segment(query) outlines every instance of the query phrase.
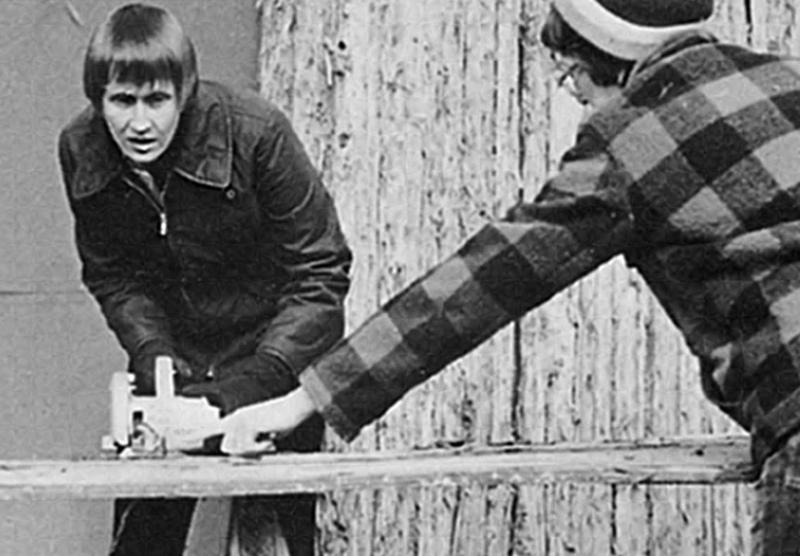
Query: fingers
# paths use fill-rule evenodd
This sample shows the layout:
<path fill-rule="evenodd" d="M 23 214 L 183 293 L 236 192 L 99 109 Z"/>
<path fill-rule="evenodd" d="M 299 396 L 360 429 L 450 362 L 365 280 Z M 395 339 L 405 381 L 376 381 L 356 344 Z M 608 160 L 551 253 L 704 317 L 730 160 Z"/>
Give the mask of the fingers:
<path fill-rule="evenodd" d="M 186 361 L 176 356 L 173 360 L 173 367 L 176 372 L 182 377 L 189 378 L 193 377 L 193 373 L 191 367 Z"/>
<path fill-rule="evenodd" d="M 269 440 L 259 441 L 255 441 L 247 437 L 240 437 L 236 435 L 224 435 L 220 448 L 223 453 L 235 456 L 239 456 L 250 457 L 275 452 L 275 445 L 273 441 Z"/>
<path fill-rule="evenodd" d="M 155 382 L 153 373 L 136 373 L 134 376 L 134 389 L 133 393 L 138 396 L 153 396 L 155 393 Z"/>
<path fill-rule="evenodd" d="M 240 419 L 233 423 L 229 422 L 223 424 L 222 428 L 224 433 L 220 448 L 222 452 L 232 455 L 243 456 L 250 456 L 259 455 L 275 451 L 274 438 L 274 434 L 264 434 L 249 426 L 245 421 Z"/>
<path fill-rule="evenodd" d="M 254 415 L 251 408 L 242 408 L 222 419 L 221 426 L 224 435 L 221 445 L 221 450 L 225 453 L 232 455 L 253 455 L 264 450 L 267 444 L 272 444 L 270 434 L 267 440 L 263 440 L 264 436 L 260 430 L 260 420 Z"/>
<path fill-rule="evenodd" d="M 238 409 L 223 419 L 221 425 L 224 435 L 221 447 L 222 451 L 234 455 L 254 455 L 274 451 L 273 439 L 292 431 L 297 424 L 292 417 L 292 413 L 286 405 L 285 397 L 258 403 Z"/>

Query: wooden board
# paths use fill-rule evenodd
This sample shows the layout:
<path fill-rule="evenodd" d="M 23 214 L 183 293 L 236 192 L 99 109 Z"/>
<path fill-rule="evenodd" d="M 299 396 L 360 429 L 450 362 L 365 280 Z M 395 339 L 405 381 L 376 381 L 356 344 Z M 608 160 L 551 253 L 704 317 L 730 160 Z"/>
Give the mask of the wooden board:
<path fill-rule="evenodd" d="M 384 451 L 371 454 L 279 454 L 257 459 L 214 457 L 173 457 L 157 460 L 15 461 L 0 462 L 0 500 L 48 497 L 90 498 L 185 496 L 204 496 L 322 492 L 338 489 L 358 489 L 415 485 L 433 486 L 438 485 L 480 483 L 483 487 L 502 484 L 534 484 L 540 482 L 588 482 L 602 484 L 718 484 L 744 481 L 750 478 L 747 437 L 697 438 L 664 443 L 627 443 L 587 444 L 399 452 Z"/>

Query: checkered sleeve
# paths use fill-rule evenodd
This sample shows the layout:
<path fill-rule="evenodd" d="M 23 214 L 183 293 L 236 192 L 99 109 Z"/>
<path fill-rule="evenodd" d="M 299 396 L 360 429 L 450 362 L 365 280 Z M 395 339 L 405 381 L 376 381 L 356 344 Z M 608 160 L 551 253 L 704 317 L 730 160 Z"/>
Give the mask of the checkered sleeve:
<path fill-rule="evenodd" d="M 406 392 L 475 347 L 512 320 L 518 318 L 623 249 L 630 233 L 630 215 L 613 164 L 603 153 L 590 156 L 574 155 L 575 149 L 556 177 L 550 180 L 534 203 L 517 205 L 504 220 L 486 225 L 453 254 L 388 302 L 353 333 L 301 374 L 300 381 L 326 420 L 342 438 L 349 440 L 357 435 L 361 427 L 382 415 Z"/>

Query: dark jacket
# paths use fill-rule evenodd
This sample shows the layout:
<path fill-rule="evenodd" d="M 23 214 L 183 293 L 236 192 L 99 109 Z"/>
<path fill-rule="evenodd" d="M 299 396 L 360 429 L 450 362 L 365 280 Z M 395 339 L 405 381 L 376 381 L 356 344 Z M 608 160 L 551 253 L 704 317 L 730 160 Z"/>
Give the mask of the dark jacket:
<path fill-rule="evenodd" d="M 171 161 L 160 198 L 149 190 L 126 165 L 101 116 L 89 107 L 72 120 L 59 137 L 59 157 L 75 224 L 75 237 L 81 261 L 83 281 L 100 305 L 110 327 L 132 358 L 141 346 L 152 341 L 165 342 L 203 371 L 227 350 L 259 351 L 279 358 L 297 373 L 341 336 L 343 329 L 343 299 L 348 289 L 351 254 L 339 227 L 334 204 L 286 118 L 273 106 L 254 95 L 239 95 L 215 83 L 201 82 L 198 93 L 184 108 L 176 135 L 166 155 Z"/>
<path fill-rule="evenodd" d="M 489 224 L 465 243 L 460 250 L 388 302 L 380 311 L 299 377 L 326 419 L 343 438 L 352 439 L 363 426 L 382 414 L 409 389 L 485 340 L 497 330 L 543 302 L 611 258 L 621 254 L 642 273 L 700 361 L 703 386 L 708 397 L 752 435 L 753 460 L 759 465 L 784 437 L 800 428 L 800 73 L 800 63 L 722 43 L 707 35 L 688 35 L 668 43 L 636 67 L 621 95 L 597 111 L 581 126 L 575 146 L 564 155 L 559 173 L 547 182 L 533 203 L 518 205 L 505 221 Z"/>

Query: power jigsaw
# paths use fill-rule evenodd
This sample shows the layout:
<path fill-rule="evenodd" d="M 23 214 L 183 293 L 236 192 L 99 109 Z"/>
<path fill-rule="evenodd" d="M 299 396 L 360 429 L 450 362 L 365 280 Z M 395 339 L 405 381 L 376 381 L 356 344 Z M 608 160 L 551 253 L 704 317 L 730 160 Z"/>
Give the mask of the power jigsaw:
<path fill-rule="evenodd" d="M 169 453 L 203 453 L 209 438 L 222 434 L 220 413 L 217 408 L 209 404 L 205 398 L 190 398 L 177 395 L 175 391 L 174 372 L 171 358 L 166 356 L 155 359 L 155 396 L 138 396 L 133 394 L 133 375 L 126 372 L 113 372 L 110 383 L 111 421 L 111 433 L 102 438 L 103 452 L 116 454 L 120 458 L 166 457 Z"/>

